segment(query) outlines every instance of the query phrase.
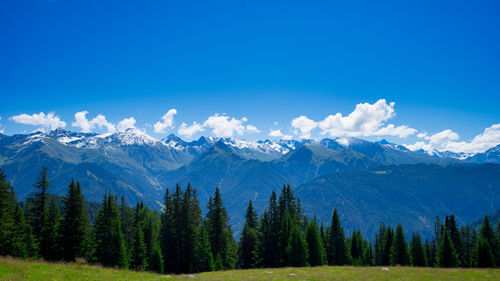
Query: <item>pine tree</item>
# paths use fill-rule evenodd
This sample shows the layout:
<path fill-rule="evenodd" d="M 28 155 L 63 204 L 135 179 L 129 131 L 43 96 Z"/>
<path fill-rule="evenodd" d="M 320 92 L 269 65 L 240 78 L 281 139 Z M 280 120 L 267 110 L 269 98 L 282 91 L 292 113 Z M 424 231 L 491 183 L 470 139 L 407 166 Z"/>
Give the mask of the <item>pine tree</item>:
<path fill-rule="evenodd" d="M 213 271 L 215 268 L 214 260 L 212 254 L 209 237 L 206 227 L 202 225 L 197 235 L 197 240 L 195 245 L 196 245 L 194 253 L 195 260 L 194 264 L 195 264 L 194 272 L 200 272 Z M 219 265 L 222 266 L 222 264 Z"/>
<path fill-rule="evenodd" d="M 61 214 L 56 201 L 55 197 L 51 197 L 45 210 L 44 218 L 45 220 L 41 230 L 40 249 L 40 253 L 43 258 L 47 260 L 53 261 L 61 259 L 61 253 L 64 253 L 60 247 L 59 234 L 59 229 L 62 218 Z"/>
<path fill-rule="evenodd" d="M 436 266 L 435 265 L 435 257 L 433 254 L 432 246 L 430 242 L 429 242 L 427 238 L 424 243 L 424 247 L 425 257 L 427 262 L 427 266 L 432 267 Z"/>
<path fill-rule="evenodd" d="M 209 201 L 207 216 L 207 229 L 211 243 L 211 248 L 213 256 L 217 257 L 220 256 L 222 262 L 223 268 L 234 268 L 236 263 L 237 256 L 235 243 L 232 234 L 228 221 L 229 221 L 226 210 L 223 204 L 219 188 L 217 186 L 216 188 L 213 199 Z"/>
<path fill-rule="evenodd" d="M 471 227 L 466 225 L 461 227 L 461 233 L 463 252 L 462 261 L 461 265 L 464 267 L 470 267 L 474 266 L 473 259 L 474 248 L 476 244 L 477 240 L 477 234 L 475 230 Z"/>
<path fill-rule="evenodd" d="M 394 265 L 400 265 L 405 266 L 410 264 L 410 259 L 407 242 L 406 241 L 401 223 L 399 223 L 396 229 L 396 232 L 393 244 L 392 244 L 390 260 L 391 258 L 391 264 Z"/>
<path fill-rule="evenodd" d="M 28 221 L 32 228 L 33 234 L 37 242 L 40 241 L 41 232 L 45 218 L 44 220 L 45 209 L 47 204 L 49 183 L 48 176 L 48 172 L 46 167 L 43 167 L 39 174 L 37 181 L 33 186 L 34 190 L 30 194 L 26 200 L 26 216 Z"/>
<path fill-rule="evenodd" d="M 292 229 L 290 235 L 289 242 L 286 251 L 290 265 L 300 267 L 308 265 L 308 247 L 307 243 L 304 238 L 300 229 L 296 224 Z"/>
<path fill-rule="evenodd" d="M 106 193 L 104 197 L 103 203 L 96 216 L 95 229 L 95 255 L 98 262 L 105 266 L 117 266 L 123 268 L 128 268 L 129 264 L 128 255 L 123 234 L 121 228 L 120 216 L 116 197 L 110 194 Z"/>
<path fill-rule="evenodd" d="M 460 264 L 461 264 L 466 261 L 463 261 L 463 254 L 462 239 L 456 223 L 455 218 L 453 214 L 449 215 L 451 216 L 446 216 L 445 219 L 445 226 L 447 229 L 454 245 L 457 254 L 459 258 Z"/>
<path fill-rule="evenodd" d="M 423 267 L 427 266 L 427 261 L 425 251 L 423 246 L 422 243 L 420 235 L 417 233 L 413 232 L 412 234 L 412 238 L 410 242 L 410 247 L 411 257 L 412 263 L 414 266 Z"/>
<path fill-rule="evenodd" d="M 246 221 L 243 229 L 239 245 L 238 252 L 238 266 L 241 268 L 250 268 L 257 263 L 255 254 L 257 250 L 258 240 L 257 227 L 258 223 L 257 219 L 257 215 L 253 208 L 252 201 L 250 200 L 245 217 L 246 217 Z"/>
<path fill-rule="evenodd" d="M 275 191 L 272 191 L 269 201 L 269 206 L 264 212 L 261 217 L 259 229 L 258 233 L 259 235 L 259 242 L 257 247 L 258 249 L 256 256 L 257 262 L 256 266 L 267 267 L 277 267 L 279 263 L 279 254 L 276 250 L 276 246 L 278 242 L 278 235 L 280 227 L 279 212 L 277 202 L 277 196 Z"/>
<path fill-rule="evenodd" d="M 391 263 L 392 250 L 392 246 L 394 239 L 394 232 L 392 228 L 391 227 L 387 227 L 385 231 L 385 236 L 383 241 L 382 250 L 381 265 L 390 265 Z"/>
<path fill-rule="evenodd" d="M 376 232 L 375 239 L 375 243 L 374 247 L 375 253 L 375 264 L 377 265 L 381 265 L 383 264 L 382 260 L 383 260 L 384 253 L 384 249 L 386 232 L 386 228 L 384 224 L 379 225 L 379 230 L 377 234 Z"/>
<path fill-rule="evenodd" d="M 329 229 L 328 245 L 328 249 L 327 256 L 329 265 L 342 265 L 346 264 L 347 259 L 344 233 L 340 221 L 338 214 L 336 209 L 334 209 L 331 225 Z"/>
<path fill-rule="evenodd" d="M 61 224 L 60 236 L 61 240 L 60 239 L 63 255 L 63 259 L 67 261 L 74 261 L 76 257 L 81 257 L 85 256 L 85 248 L 89 227 L 89 221 L 84 199 L 79 181 L 75 184 L 73 180 L 69 186 L 67 194 L 63 199 L 63 204 L 64 218 Z"/>
<path fill-rule="evenodd" d="M 350 242 L 350 253 L 352 260 L 352 264 L 355 265 L 361 265 L 363 264 L 362 257 L 363 259 L 362 253 L 363 255 L 362 242 L 362 237 L 360 232 L 354 230 L 351 237 Z"/>
<path fill-rule="evenodd" d="M 375 264 L 373 249 L 373 246 L 371 242 L 368 242 L 364 248 L 363 246 L 363 265 L 370 266 L 374 266 Z"/>
<path fill-rule="evenodd" d="M 315 266 L 324 265 L 325 261 L 326 254 L 322 244 L 322 240 L 318 231 L 318 226 L 315 218 L 309 222 L 306 228 L 306 240 L 308 247 L 309 258 L 308 261 L 311 266 Z"/>
<path fill-rule="evenodd" d="M 480 236 L 477 242 L 476 246 L 474 250 L 474 264 L 476 267 L 485 268 L 490 268 L 495 266 L 494 256 L 491 248 L 489 243 L 486 238 Z"/>
<path fill-rule="evenodd" d="M 134 219 L 134 223 L 133 227 L 134 231 L 132 246 L 130 253 L 130 265 L 132 269 L 138 270 L 142 270 L 146 269 L 147 265 L 147 256 L 146 247 L 144 239 L 143 222 L 144 224 L 144 213 L 143 215 L 144 210 L 141 206 L 141 204 L 137 203 L 135 211 Z"/>
<path fill-rule="evenodd" d="M 455 267 L 459 266 L 459 262 L 458 257 L 455 250 L 454 245 L 448 232 L 445 226 L 441 232 L 441 240 L 438 248 L 437 255 L 437 262 L 440 267 Z"/>
<path fill-rule="evenodd" d="M 23 227 L 20 227 L 20 218 L 24 222 L 24 215 L 21 215 L 19 219 L 16 214 L 16 209 L 18 208 L 16 195 L 11 185 L 5 181 L 6 177 L 0 168 L 0 244 L 0 256 L 6 256 L 25 257 L 26 253 L 25 254 L 26 247 L 25 242 L 22 238 L 25 234 Z M 22 210 L 19 210 L 22 214 Z"/>
<path fill-rule="evenodd" d="M 134 214 L 132 210 L 127 204 L 124 197 L 122 195 L 121 199 L 120 210 L 120 218 L 121 222 L 122 232 L 124 235 L 125 242 L 128 250 L 130 251 L 134 248 L 132 247 L 134 232 Z M 129 255 L 130 257 L 130 252 Z"/>
<path fill-rule="evenodd" d="M 494 231 L 489 221 L 489 220 L 488 216 L 485 216 L 479 232 L 479 237 L 485 238 L 491 250 L 493 257 L 493 264 L 496 265 L 500 262 L 498 259 L 500 258 L 499 243 L 496 236 Z"/>

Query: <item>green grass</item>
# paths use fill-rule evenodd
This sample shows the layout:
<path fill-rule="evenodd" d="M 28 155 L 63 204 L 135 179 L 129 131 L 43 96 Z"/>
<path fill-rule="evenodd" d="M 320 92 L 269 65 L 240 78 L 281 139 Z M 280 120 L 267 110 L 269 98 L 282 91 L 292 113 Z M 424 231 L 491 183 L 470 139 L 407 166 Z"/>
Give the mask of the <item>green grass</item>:
<path fill-rule="evenodd" d="M 357 267 L 345 266 L 341 267 L 324 266 L 320 267 L 242 270 L 235 270 L 194 274 L 197 280 L 312 280 L 500 280 L 500 269 L 439 269 L 404 267 L 389 267 L 389 272 L 381 271 L 381 267 Z M 38 261 L 27 261 L 0 257 L 0 280 L 96 280 L 100 281 L 113 280 L 186 280 L 188 275 L 162 275 L 150 273 L 106 268 L 75 263 L 49 263 Z M 288 277 L 292 273 L 296 274 L 296 277 Z"/>

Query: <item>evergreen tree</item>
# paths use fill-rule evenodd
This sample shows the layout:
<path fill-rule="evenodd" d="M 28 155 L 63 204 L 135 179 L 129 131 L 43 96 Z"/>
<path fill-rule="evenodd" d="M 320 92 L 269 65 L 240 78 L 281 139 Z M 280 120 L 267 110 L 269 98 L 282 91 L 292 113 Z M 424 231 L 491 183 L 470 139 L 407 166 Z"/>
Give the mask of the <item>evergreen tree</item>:
<path fill-rule="evenodd" d="M 279 260 L 280 256 L 276 248 L 277 243 L 278 245 L 278 234 L 280 229 L 279 212 L 277 202 L 277 196 L 275 191 L 273 190 L 269 200 L 269 205 L 267 209 L 263 214 L 260 221 L 259 232 L 260 236 L 258 246 L 258 253 L 255 257 L 258 259 L 256 265 L 264 267 L 277 267 L 279 264 Z"/>
<path fill-rule="evenodd" d="M 485 216 L 479 232 L 479 237 L 486 239 L 493 256 L 493 261 L 494 265 L 497 265 L 498 260 L 500 257 L 499 245 L 499 241 L 498 241 L 494 231 L 489 221 L 489 220 L 488 216 Z"/>
<path fill-rule="evenodd" d="M 45 211 L 44 218 L 45 220 L 41 232 L 40 249 L 40 253 L 43 258 L 47 260 L 53 261 L 61 259 L 61 251 L 59 237 L 59 230 L 60 224 L 62 219 L 60 211 L 57 205 L 55 197 L 52 196 L 50 199 Z"/>
<path fill-rule="evenodd" d="M 146 246 L 144 241 L 143 220 L 144 220 L 143 213 L 144 209 L 141 204 L 137 203 L 135 211 L 134 220 L 134 228 L 133 226 L 134 231 L 132 249 L 130 252 L 130 265 L 132 269 L 139 270 L 144 270 L 147 266 L 147 257 Z"/>
<path fill-rule="evenodd" d="M 382 261 L 384 254 L 384 249 L 386 232 L 386 228 L 384 224 L 379 225 L 379 230 L 377 234 L 376 232 L 375 239 L 375 243 L 374 247 L 375 253 L 375 265 L 382 265 Z"/>
<path fill-rule="evenodd" d="M 476 246 L 474 250 L 474 264 L 476 267 L 485 268 L 490 268 L 495 266 L 494 256 L 491 248 L 489 243 L 487 239 L 481 236 L 480 236 L 477 242 Z"/>
<path fill-rule="evenodd" d="M 370 266 L 374 266 L 375 264 L 373 249 L 373 246 L 371 242 L 367 243 L 365 242 L 366 246 L 364 247 L 363 248 L 363 265 Z"/>
<path fill-rule="evenodd" d="M 441 235 L 441 240 L 438 248 L 437 257 L 437 262 L 440 267 L 455 267 L 459 266 L 459 262 L 458 257 L 455 250 L 454 245 L 448 232 L 446 228 L 443 228 Z"/>
<path fill-rule="evenodd" d="M 446 216 L 445 219 L 445 225 L 454 245 L 457 254 L 459 258 L 460 264 L 464 263 L 463 258 L 463 254 L 462 239 L 456 223 L 455 218 L 453 214 L 449 215 L 451 216 Z"/>
<path fill-rule="evenodd" d="M 294 225 L 291 231 L 288 245 L 286 249 L 290 265 L 300 267 L 308 265 L 308 247 L 307 243 L 304 238 L 300 229 L 298 225 Z"/>
<path fill-rule="evenodd" d="M 311 266 L 317 266 L 325 264 L 326 253 L 323 247 L 322 242 L 320 235 L 318 231 L 318 226 L 315 218 L 309 222 L 306 228 L 306 240 L 308 247 L 309 258 L 308 261 Z"/>
<path fill-rule="evenodd" d="M 352 264 L 357 265 L 362 265 L 363 263 L 363 258 L 362 237 L 360 232 L 354 230 L 351 237 L 350 244 L 350 253 L 352 260 Z"/>
<path fill-rule="evenodd" d="M 39 174 L 37 181 L 33 186 L 34 190 L 31 192 L 26 200 L 26 216 L 28 221 L 32 228 L 33 234 L 37 242 L 40 241 L 41 231 L 45 220 L 44 216 L 48 198 L 48 189 L 49 187 L 48 172 L 46 167 L 43 167 Z"/>
<path fill-rule="evenodd" d="M 127 248 L 130 252 L 133 248 L 134 225 L 134 214 L 132 210 L 127 204 L 124 197 L 122 195 L 121 199 L 120 210 L 120 217 L 122 230 Z M 129 253 L 130 257 L 131 253 Z"/>
<path fill-rule="evenodd" d="M 475 230 L 471 227 L 466 225 L 461 227 L 461 233 L 463 252 L 462 261 L 461 265 L 464 267 L 470 267 L 474 266 L 473 259 L 474 248 L 476 244 L 477 240 L 477 234 Z"/>
<path fill-rule="evenodd" d="M 347 259 L 345 241 L 344 233 L 340 221 L 336 208 L 335 208 L 332 216 L 332 220 L 331 225 L 329 229 L 328 246 L 328 250 L 327 255 L 329 265 L 342 265 L 346 264 Z"/>
<path fill-rule="evenodd" d="M 436 266 L 435 265 L 435 257 L 433 254 L 432 246 L 430 242 L 429 242 L 427 238 L 424 243 L 424 245 L 425 257 L 427 262 L 427 266 L 432 267 Z"/>
<path fill-rule="evenodd" d="M 27 226 L 24 220 L 24 215 L 17 203 L 17 199 L 14 191 L 11 185 L 5 181 L 6 177 L 0 168 L 0 256 L 4 256 L 27 257 L 27 248 L 25 236 L 28 234 L 26 230 Z"/>
<path fill-rule="evenodd" d="M 401 223 L 399 223 L 396 229 L 396 232 L 394 240 L 391 251 L 391 264 L 394 265 L 400 265 L 405 266 L 410 264 L 410 258 L 408 249 L 408 245 L 406 241 Z"/>
<path fill-rule="evenodd" d="M 89 229 L 88 214 L 85 205 L 84 199 L 79 181 L 75 184 L 73 180 L 69 186 L 67 194 L 63 199 L 63 205 L 64 217 L 61 226 L 60 234 L 61 241 L 60 239 L 63 255 L 63 259 L 67 261 L 74 261 L 76 257 L 81 257 L 85 256 L 85 250 L 86 241 Z"/>
<path fill-rule="evenodd" d="M 236 251 L 236 247 L 228 221 L 229 221 L 226 210 L 223 204 L 219 188 L 217 186 L 212 200 L 209 200 L 207 216 L 207 229 L 211 243 L 211 248 L 213 256 L 217 257 L 220 256 L 222 262 L 223 268 L 234 268 L 236 263 L 237 254 Z"/>
<path fill-rule="evenodd" d="M 389 265 L 391 264 L 391 260 L 392 252 L 393 248 L 392 247 L 394 239 L 394 232 L 392 228 L 391 227 L 387 227 L 385 231 L 385 234 L 382 247 L 381 260 L 381 265 Z"/>
<path fill-rule="evenodd" d="M 422 244 L 421 238 L 419 234 L 414 232 L 412 234 L 412 238 L 410 242 L 411 259 L 414 266 L 423 267 L 427 266 L 427 260 L 425 250 Z"/>
<path fill-rule="evenodd" d="M 155 272 L 159 273 L 163 273 L 163 263 L 164 265 L 163 257 L 161 251 L 160 246 L 158 243 L 154 245 L 153 248 L 151 256 L 151 260 L 149 264 L 149 269 Z"/>
<path fill-rule="evenodd" d="M 104 197 L 103 203 L 96 216 L 95 229 L 95 255 L 98 262 L 105 266 L 117 266 L 123 268 L 128 268 L 129 264 L 128 255 L 123 234 L 121 228 L 121 224 L 117 200 L 113 195 L 106 193 Z"/>
<path fill-rule="evenodd" d="M 195 265 L 194 272 L 200 272 L 213 271 L 215 268 L 214 260 L 212 254 L 209 237 L 206 227 L 202 225 L 197 235 L 197 239 L 196 244 L 194 255 L 195 259 Z M 222 266 L 222 264 L 219 265 Z"/>
<path fill-rule="evenodd" d="M 238 264 L 240 268 L 249 268 L 253 266 L 257 262 L 255 254 L 257 250 L 258 241 L 257 226 L 257 215 L 253 208 L 252 201 L 250 200 L 245 217 L 246 217 L 246 221 L 243 229 L 239 245 L 238 252 Z"/>

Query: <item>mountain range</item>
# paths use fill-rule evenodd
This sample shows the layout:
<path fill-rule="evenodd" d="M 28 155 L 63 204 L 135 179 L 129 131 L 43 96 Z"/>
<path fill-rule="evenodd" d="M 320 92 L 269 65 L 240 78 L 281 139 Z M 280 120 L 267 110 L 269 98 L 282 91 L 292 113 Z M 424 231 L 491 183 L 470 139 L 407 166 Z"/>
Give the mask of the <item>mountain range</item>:
<path fill-rule="evenodd" d="M 340 208 L 347 230 L 359 228 L 368 235 L 380 221 L 411 225 L 416 230 L 431 231 L 433 216 L 455 213 L 461 222 L 468 223 L 486 213 L 499 209 L 500 189 L 498 165 L 484 163 L 500 163 L 500 145 L 475 155 L 433 151 L 412 151 L 401 145 L 390 143 L 384 140 L 373 142 L 355 138 L 342 138 L 315 140 L 276 140 L 250 141 L 234 138 L 201 137 L 196 141 L 187 142 L 174 135 L 158 140 L 133 127 L 123 132 L 109 134 L 79 133 L 58 129 L 50 131 L 8 136 L 0 134 L 0 165 L 22 201 L 28 195 L 41 167 L 47 165 L 51 181 L 51 193 L 63 195 L 72 178 L 81 181 L 86 200 L 100 202 L 106 189 L 123 197 L 131 204 L 141 200 L 153 208 L 161 209 L 165 188 L 173 189 L 178 182 L 184 187 L 189 181 L 196 190 L 203 208 L 216 186 L 220 187 L 234 230 L 241 229 L 246 204 L 252 199 L 259 213 L 264 209 L 272 190 L 278 191 L 283 184 L 291 184 L 309 215 L 317 214 L 320 219 L 327 222 L 334 206 Z M 449 195 L 459 192 L 459 196 Z"/>

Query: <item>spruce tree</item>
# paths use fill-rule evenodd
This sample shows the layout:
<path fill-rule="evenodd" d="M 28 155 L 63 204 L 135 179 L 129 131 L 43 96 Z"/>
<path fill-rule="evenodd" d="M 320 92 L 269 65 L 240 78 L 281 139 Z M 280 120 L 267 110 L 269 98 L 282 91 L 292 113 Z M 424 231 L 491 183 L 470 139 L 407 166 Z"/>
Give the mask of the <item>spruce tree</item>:
<path fill-rule="evenodd" d="M 472 227 L 465 225 L 466 226 L 462 226 L 460 231 L 461 233 L 463 252 L 462 261 L 461 266 L 466 268 L 474 266 L 473 257 L 474 250 L 477 240 L 477 235 L 476 231 Z"/>
<path fill-rule="evenodd" d="M 213 271 L 215 268 L 214 260 L 212 254 L 209 237 L 208 233 L 206 229 L 205 225 L 202 225 L 199 232 L 198 231 L 195 247 L 194 256 L 195 260 L 194 265 L 195 265 L 194 272 L 200 272 Z"/>
<path fill-rule="evenodd" d="M 460 264 L 462 264 L 463 260 L 463 252 L 462 239 L 456 223 L 455 218 L 453 214 L 449 215 L 451 216 L 446 216 L 445 219 L 445 225 L 454 245 L 457 254 L 459 258 Z"/>
<path fill-rule="evenodd" d="M 425 252 L 419 233 L 414 232 L 413 231 L 412 236 L 410 243 L 410 248 L 412 260 L 412 263 L 414 266 L 423 267 L 427 266 L 427 261 Z"/>
<path fill-rule="evenodd" d="M 45 221 L 44 216 L 48 198 L 48 189 L 49 187 L 48 172 L 46 167 L 43 167 L 39 174 L 37 181 L 33 186 L 34 190 L 31 192 L 26 200 L 26 216 L 28 221 L 32 228 L 33 234 L 37 242 L 39 242 L 44 221 Z"/>
<path fill-rule="evenodd" d="M 128 252 L 126 248 L 124 237 L 121 228 L 120 216 L 116 197 L 110 194 L 106 193 L 104 197 L 103 203 L 96 216 L 95 229 L 95 255 L 98 262 L 105 266 L 128 268 L 129 265 Z"/>
<path fill-rule="evenodd" d="M 387 227 L 385 231 L 385 234 L 382 247 L 382 250 L 381 265 L 389 265 L 391 264 L 391 260 L 392 252 L 393 248 L 392 247 L 394 239 L 394 231 L 391 227 Z"/>
<path fill-rule="evenodd" d="M 59 260 L 65 252 L 60 248 L 59 231 L 60 225 L 62 218 L 59 208 L 56 201 L 55 197 L 52 196 L 49 200 L 48 206 L 46 207 L 44 217 L 45 220 L 41 230 L 40 249 L 40 255 L 45 259 L 51 261 Z"/>
<path fill-rule="evenodd" d="M 256 257 L 258 261 L 256 265 L 263 267 L 277 267 L 279 264 L 279 260 L 280 256 L 276 248 L 278 241 L 278 235 L 280 227 L 279 212 L 277 202 L 277 196 L 275 191 L 272 191 L 269 201 L 269 206 L 264 212 L 261 217 L 259 229 L 259 233 L 260 237 L 258 247 L 258 251 Z"/>
<path fill-rule="evenodd" d="M 26 257 L 26 246 L 23 237 L 26 233 L 24 227 L 24 215 L 22 214 L 22 210 L 18 209 L 21 215 L 16 216 L 18 206 L 17 203 L 17 199 L 14 190 L 10 184 L 6 182 L 6 178 L 2 170 L 0 168 L 0 256 L 5 256 Z"/>
<path fill-rule="evenodd" d="M 489 243 L 486 238 L 480 236 L 477 242 L 476 246 L 474 250 L 474 266 L 482 268 L 490 268 L 495 266 L 494 256 L 491 248 Z"/>
<path fill-rule="evenodd" d="M 327 256 L 329 265 L 342 265 L 346 264 L 347 259 L 344 233 L 340 221 L 336 208 L 335 208 L 333 212 L 332 218 L 331 225 L 329 229 L 328 245 L 328 249 Z"/>
<path fill-rule="evenodd" d="M 405 266 L 410 264 L 410 258 L 408 249 L 408 245 L 406 240 L 405 237 L 401 223 L 399 223 L 396 229 L 396 232 L 394 240 L 391 251 L 391 264 L 394 265 L 400 265 Z"/>
<path fill-rule="evenodd" d="M 459 262 L 458 257 L 455 250 L 454 245 L 448 232 L 445 226 L 441 232 L 441 241 L 440 241 L 437 253 L 437 262 L 440 267 L 455 267 L 459 266 Z"/>
<path fill-rule="evenodd" d="M 286 249 L 286 252 L 288 256 L 289 264 L 292 266 L 300 267 L 308 265 L 308 246 L 298 225 L 294 225 L 291 231 L 288 245 Z"/>
<path fill-rule="evenodd" d="M 236 263 L 237 255 L 236 251 L 237 251 L 236 247 L 229 224 L 229 219 L 221 197 L 220 190 L 217 186 L 216 188 L 213 199 L 209 200 L 207 216 L 207 229 L 211 243 L 211 248 L 213 256 L 215 256 L 217 261 L 217 257 L 220 256 L 223 268 L 234 268 Z"/>
<path fill-rule="evenodd" d="M 63 199 L 63 205 L 64 217 L 61 225 L 60 236 L 61 240 L 60 241 L 63 254 L 63 259 L 67 261 L 74 261 L 76 257 L 81 257 L 85 256 L 86 241 L 89 230 L 89 219 L 79 181 L 75 184 L 73 180 L 69 186 L 67 194 Z"/>
<path fill-rule="evenodd" d="M 258 223 L 257 219 L 257 215 L 253 208 L 252 201 L 250 200 L 245 216 L 246 220 L 242 233 L 240 240 L 238 251 L 238 266 L 241 268 L 250 268 L 257 263 L 256 254 L 258 242 L 257 225 Z"/>
<path fill-rule="evenodd" d="M 325 264 L 325 260 L 326 254 L 322 244 L 322 241 L 318 230 L 318 226 L 315 218 L 309 222 L 306 228 L 306 241 L 308 246 L 308 250 L 309 256 L 308 261 L 310 266 L 317 266 Z"/>
<path fill-rule="evenodd" d="M 146 269 L 147 265 L 147 254 L 146 247 L 144 239 L 143 223 L 144 217 L 144 213 L 143 215 L 144 210 L 138 202 L 135 209 L 134 222 L 134 227 L 133 225 L 134 232 L 132 246 L 130 253 L 130 265 L 132 269 L 138 270 L 142 270 Z"/>
<path fill-rule="evenodd" d="M 499 242 L 491 225 L 488 216 L 485 216 L 479 232 L 479 237 L 486 239 L 493 255 L 494 265 L 498 265 L 496 264 L 500 262 L 498 259 L 500 259 Z"/>
<path fill-rule="evenodd" d="M 132 210 L 127 204 L 124 197 L 122 195 L 121 199 L 120 210 L 120 217 L 121 221 L 122 233 L 123 233 L 127 248 L 129 251 L 133 249 L 132 243 L 133 245 L 134 227 L 134 214 Z M 130 252 L 129 255 L 130 257 Z"/>
<path fill-rule="evenodd" d="M 432 246 L 430 242 L 429 242 L 427 238 L 424 243 L 424 245 L 425 257 L 427 262 L 427 266 L 432 267 L 436 266 L 435 265 L 435 257 L 433 254 Z"/>
<path fill-rule="evenodd" d="M 358 229 L 358 231 L 354 230 L 351 237 L 350 242 L 350 253 L 352 260 L 352 264 L 357 265 L 362 265 L 363 263 L 362 258 L 363 260 L 362 238 L 361 234 Z"/>

